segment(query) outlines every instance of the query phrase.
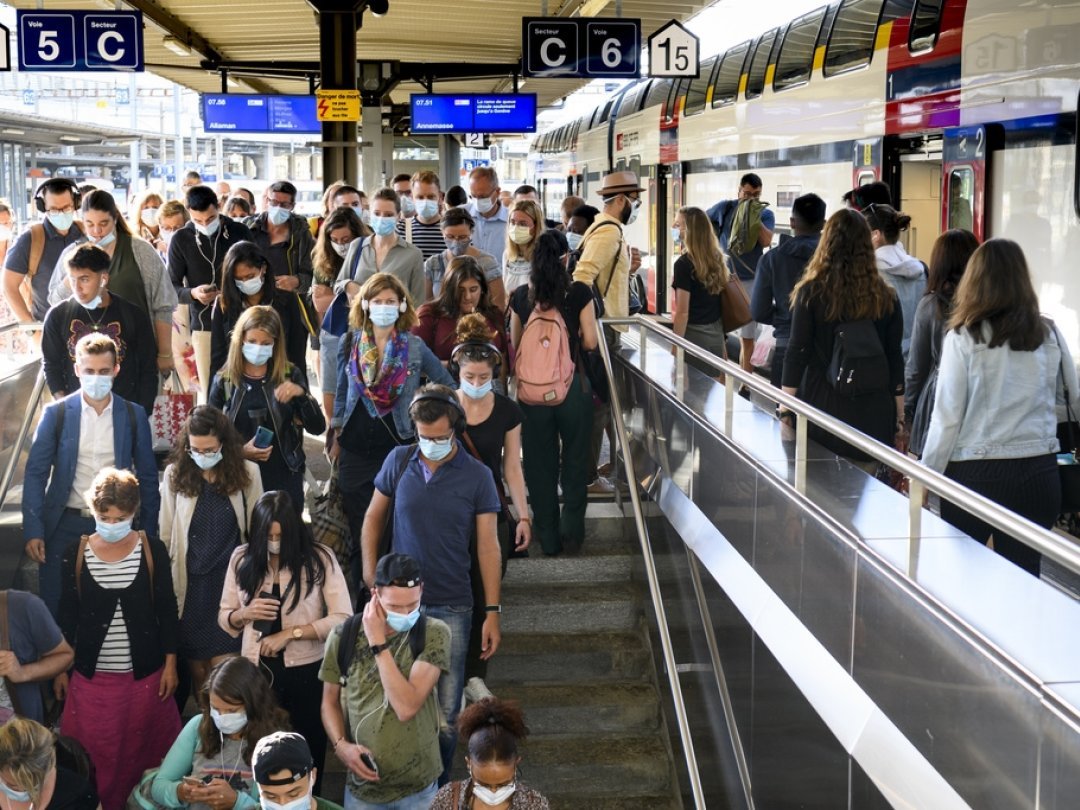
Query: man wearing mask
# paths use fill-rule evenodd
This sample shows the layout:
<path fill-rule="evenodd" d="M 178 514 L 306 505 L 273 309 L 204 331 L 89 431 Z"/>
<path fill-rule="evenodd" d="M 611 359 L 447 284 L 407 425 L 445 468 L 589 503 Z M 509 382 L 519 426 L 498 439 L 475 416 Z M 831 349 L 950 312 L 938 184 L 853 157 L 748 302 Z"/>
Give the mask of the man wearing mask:
<path fill-rule="evenodd" d="M 444 241 L 441 229 L 441 214 L 442 194 L 438 175 L 430 170 L 414 174 L 411 180 L 411 196 L 401 200 L 410 199 L 416 213 L 412 219 L 399 221 L 397 229 L 399 237 L 420 249 L 425 261 L 445 249 Z"/>
<path fill-rule="evenodd" d="M 341 207 L 351 208 L 364 224 L 369 224 L 370 218 L 367 207 L 367 201 L 365 195 L 355 187 L 350 185 L 343 185 L 336 190 L 331 198 L 332 210 Z"/>
<path fill-rule="evenodd" d="M 306 219 L 293 213 L 297 192 L 295 186 L 287 181 L 277 181 L 269 186 L 267 192 L 267 206 L 263 213 L 249 219 L 246 223 L 251 230 L 253 242 L 258 246 L 269 263 L 270 275 L 274 280 L 275 287 L 284 292 L 306 294 L 310 288 L 314 273 L 311 255 L 314 248 L 314 241 Z"/>
<path fill-rule="evenodd" d="M 95 532 L 95 521 L 83 497 L 96 473 L 106 467 L 134 469 L 140 485 L 140 528 L 153 537 L 157 537 L 159 505 L 158 477 L 147 413 L 142 407 L 113 393 L 113 383 L 120 373 L 117 344 L 107 335 L 95 333 L 82 337 L 75 346 L 77 384 L 72 394 L 46 407 L 37 428 L 26 465 L 22 507 L 23 531 L 27 557 L 40 564 L 39 579 L 40 595 L 55 617 L 59 606 L 61 591 L 61 558 L 64 550 L 81 536 Z M 104 252 L 97 248 L 85 247 L 79 250 Z"/>
<path fill-rule="evenodd" d="M 80 387 L 77 366 L 76 345 L 86 334 L 99 333 L 109 336 L 116 344 L 118 372 L 111 384 L 117 394 L 127 400 L 140 404 L 149 415 L 152 411 L 159 382 L 154 328 L 148 314 L 134 304 L 110 292 L 108 286 L 111 259 L 104 249 L 91 245 L 83 245 L 76 248 L 65 260 L 71 296 L 50 309 L 46 315 L 42 333 L 42 356 L 45 379 L 54 398 L 58 399 L 74 392 Z"/>
<path fill-rule="evenodd" d="M 323 685 L 321 717 L 337 758 L 348 768 L 345 808 L 395 807 L 428 808 L 436 792 L 436 781 L 442 769 L 439 735 L 439 709 L 435 686 L 451 667 L 451 631 L 447 624 L 420 610 L 425 586 L 419 563 L 410 556 L 395 553 L 384 555 L 373 572 L 373 594 L 361 616 L 354 616 L 329 633 L 320 674 Z M 340 648 L 351 641 L 352 649 Z M 340 662 L 353 663 L 343 669 Z"/>
<path fill-rule="evenodd" d="M 343 810 L 340 806 L 325 799 L 313 795 L 318 769 L 305 738 L 298 733 L 279 731 L 261 738 L 255 745 L 252 754 L 252 770 L 255 783 L 258 787 L 260 806 L 264 810 Z"/>
<path fill-rule="evenodd" d="M 22 323 L 43 320 L 49 307 L 48 294 L 51 278 L 60 256 L 66 247 L 84 239 L 84 234 L 80 224 L 75 221 L 76 212 L 81 201 L 76 185 L 71 179 L 53 178 L 42 183 L 34 198 L 39 211 L 44 215 L 44 221 L 32 225 L 22 233 L 10 248 L 4 260 L 3 289 L 5 298 L 14 316 Z M 21 290 L 26 278 L 30 277 L 30 306 L 28 307 Z"/>
<path fill-rule="evenodd" d="M 398 195 L 401 205 L 400 217 L 402 221 L 408 220 L 415 216 L 416 210 L 412 196 L 412 177 L 407 174 L 397 174 L 392 181 L 391 186 Z"/>
<path fill-rule="evenodd" d="M 205 404 L 210 382 L 210 354 L 211 306 L 219 295 L 224 257 L 232 245 L 241 241 L 254 241 L 251 231 L 241 223 L 229 220 L 220 213 L 216 193 L 206 186 L 195 186 L 187 191 L 186 203 L 190 221 L 176 232 L 170 241 L 167 265 L 169 274 L 180 303 L 189 305 L 189 321 L 192 345 L 200 389 L 200 402 Z"/>
<path fill-rule="evenodd" d="M 473 243 L 479 250 L 494 257 L 501 268 L 503 261 L 509 215 L 508 209 L 500 201 L 499 179 L 496 170 L 490 167 L 476 167 L 469 175 L 469 192 L 471 200 L 467 210 L 476 222 Z"/>

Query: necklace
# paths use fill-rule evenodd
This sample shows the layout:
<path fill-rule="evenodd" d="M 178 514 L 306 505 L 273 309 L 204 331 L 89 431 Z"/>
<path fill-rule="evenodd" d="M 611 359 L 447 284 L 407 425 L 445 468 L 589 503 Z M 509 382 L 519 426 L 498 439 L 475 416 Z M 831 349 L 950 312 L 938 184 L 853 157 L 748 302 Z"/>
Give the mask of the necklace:
<path fill-rule="evenodd" d="M 99 327 L 107 315 L 108 307 L 103 305 L 101 308 L 101 315 L 96 321 L 93 317 L 90 310 L 80 302 L 79 303 L 88 317 L 87 318 L 91 325 L 92 331 L 96 332 L 100 331 Z"/>
<path fill-rule="evenodd" d="M 239 772 L 240 764 L 243 757 L 243 740 L 240 740 L 239 751 L 235 762 L 232 769 L 227 771 L 225 765 L 224 749 L 225 747 L 225 738 L 223 733 L 221 736 L 222 746 L 220 755 L 222 774 L 229 773 L 231 777 L 236 776 Z"/>

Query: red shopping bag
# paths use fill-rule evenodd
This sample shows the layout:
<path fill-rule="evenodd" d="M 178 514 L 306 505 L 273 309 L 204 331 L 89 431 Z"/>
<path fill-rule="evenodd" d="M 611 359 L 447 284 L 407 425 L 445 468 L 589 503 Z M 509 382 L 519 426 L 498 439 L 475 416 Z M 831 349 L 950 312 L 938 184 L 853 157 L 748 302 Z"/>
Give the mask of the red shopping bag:
<path fill-rule="evenodd" d="M 183 425 L 195 404 L 195 394 L 184 391 L 178 375 L 174 370 L 162 385 L 161 392 L 156 396 L 151 420 L 152 446 L 155 453 L 166 453 L 172 449 Z"/>

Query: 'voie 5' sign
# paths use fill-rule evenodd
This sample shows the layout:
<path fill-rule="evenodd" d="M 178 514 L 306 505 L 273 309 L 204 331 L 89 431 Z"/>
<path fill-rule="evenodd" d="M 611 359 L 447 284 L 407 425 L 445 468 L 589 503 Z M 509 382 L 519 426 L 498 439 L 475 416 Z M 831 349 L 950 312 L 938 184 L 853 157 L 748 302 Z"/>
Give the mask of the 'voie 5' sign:
<path fill-rule="evenodd" d="M 19 69 L 23 71 L 51 72 L 72 71 L 144 71 L 142 12 L 21 11 L 17 13 L 18 51 Z"/>

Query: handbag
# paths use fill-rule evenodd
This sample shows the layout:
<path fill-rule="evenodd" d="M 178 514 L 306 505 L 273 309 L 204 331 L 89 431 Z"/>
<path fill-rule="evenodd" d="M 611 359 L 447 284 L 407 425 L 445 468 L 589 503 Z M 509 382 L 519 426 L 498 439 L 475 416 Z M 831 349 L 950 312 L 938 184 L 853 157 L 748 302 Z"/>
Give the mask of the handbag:
<path fill-rule="evenodd" d="M 749 298 L 737 275 L 732 273 L 720 294 L 721 318 L 722 327 L 727 334 L 744 326 L 752 321 Z"/>
<path fill-rule="evenodd" d="M 343 496 L 339 486 L 337 464 L 331 466 L 330 477 L 322 491 L 315 496 L 310 512 L 312 534 L 316 542 L 323 544 L 332 550 L 343 571 L 349 571 L 356 550 L 350 530 L 349 523 L 343 507 Z"/>
<path fill-rule="evenodd" d="M 518 520 L 510 513 L 509 505 L 501 475 L 494 476 L 496 491 L 500 501 L 502 515 L 508 528 L 508 542 L 505 546 L 511 553 L 514 549 Z M 470 454 L 482 464 L 486 465 L 477 450 L 471 438 L 466 431 L 462 436 L 464 442 Z"/>
<path fill-rule="evenodd" d="M 178 373 L 174 369 L 162 384 L 160 392 L 155 398 L 151 419 L 152 448 L 155 453 L 165 453 L 171 451 L 182 428 L 195 404 L 194 393 L 184 391 Z"/>

